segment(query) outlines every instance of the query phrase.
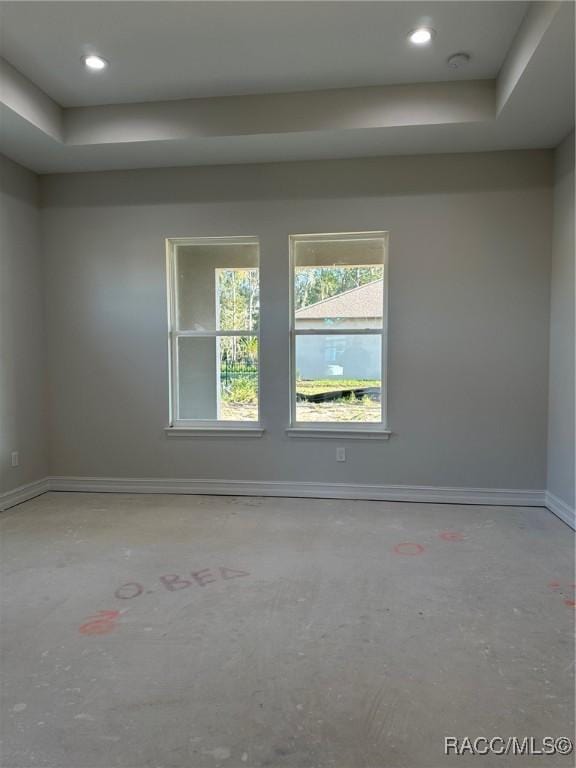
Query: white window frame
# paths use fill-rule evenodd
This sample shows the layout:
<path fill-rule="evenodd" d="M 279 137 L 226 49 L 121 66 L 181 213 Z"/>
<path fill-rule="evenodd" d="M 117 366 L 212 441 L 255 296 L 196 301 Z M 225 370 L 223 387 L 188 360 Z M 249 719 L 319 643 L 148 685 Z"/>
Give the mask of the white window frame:
<path fill-rule="evenodd" d="M 218 237 L 183 237 L 166 239 L 167 291 L 168 322 L 169 378 L 169 426 L 165 431 L 169 436 L 206 435 L 222 434 L 232 436 L 240 435 L 259 436 L 264 433 L 260 421 L 261 408 L 260 403 L 261 381 L 260 350 L 260 318 L 257 330 L 204 330 L 200 331 L 182 330 L 178 329 L 178 320 L 179 316 L 176 263 L 178 246 L 213 245 L 256 245 L 258 260 L 258 271 L 260 267 L 260 242 L 257 236 L 220 236 Z M 178 339 L 188 337 L 214 338 L 235 337 L 255 337 L 258 341 L 258 417 L 256 421 L 177 419 L 179 397 L 178 374 Z M 217 395 L 218 401 L 221 395 L 218 390 Z"/>
<path fill-rule="evenodd" d="M 389 290 L 388 269 L 389 231 L 363 231 L 355 232 L 295 234 L 289 235 L 290 268 L 290 426 L 286 431 L 289 436 L 375 438 L 388 439 L 391 434 L 387 423 L 388 413 L 387 403 L 388 381 L 388 322 Z M 347 241 L 354 241 L 382 239 L 384 248 L 383 265 L 383 290 L 382 327 L 378 329 L 296 329 L 295 324 L 295 247 L 296 243 Z M 381 422 L 308 422 L 298 421 L 296 417 L 296 337 L 305 335 L 328 336 L 381 335 Z"/>

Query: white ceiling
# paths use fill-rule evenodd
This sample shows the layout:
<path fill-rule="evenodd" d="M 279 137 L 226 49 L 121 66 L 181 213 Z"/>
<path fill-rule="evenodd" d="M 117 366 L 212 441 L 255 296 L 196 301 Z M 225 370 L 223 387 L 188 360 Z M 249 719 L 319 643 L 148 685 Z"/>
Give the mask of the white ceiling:
<path fill-rule="evenodd" d="M 396 2 L 347 0 L 319 2 L 136 2 L 4 2 L 0 1 L 0 151 L 38 173 L 392 155 L 555 147 L 574 126 L 574 2 L 469 2 Z M 406 34 L 417 24 L 430 24 L 437 32 L 431 47 L 420 49 L 407 45 Z M 86 52 L 98 52 L 111 60 L 110 69 L 99 75 L 85 73 L 79 58 Z M 472 57 L 469 67 L 457 72 L 446 67 L 446 56 L 465 49 Z"/>
<path fill-rule="evenodd" d="M 63 107 L 241 94 L 268 93 L 402 83 L 495 78 L 525 12 L 527 2 L 404 2 L 2 2 L 1 55 Z M 438 31 L 432 46 L 419 49 L 407 43 L 407 32 L 424 23 Z M 81 55 L 95 51 L 112 63 L 108 71 L 97 75 L 86 72 L 80 62 Z M 467 69 L 455 72 L 446 65 L 447 56 L 466 50 L 472 57 Z"/>

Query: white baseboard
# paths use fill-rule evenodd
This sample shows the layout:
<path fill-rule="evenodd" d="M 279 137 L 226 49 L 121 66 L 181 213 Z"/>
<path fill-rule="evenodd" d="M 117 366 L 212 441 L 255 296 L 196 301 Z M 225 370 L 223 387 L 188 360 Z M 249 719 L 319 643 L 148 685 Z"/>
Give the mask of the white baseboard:
<path fill-rule="evenodd" d="M 573 529 L 576 530 L 576 510 L 572 508 L 561 499 L 550 492 L 548 490 L 545 495 L 545 504 L 548 509 Z"/>
<path fill-rule="evenodd" d="M 51 483 L 49 478 L 43 478 L 43 479 L 26 484 L 7 492 L 0 493 L 0 511 L 4 511 L 18 504 L 22 503 L 51 490 Z"/>
<path fill-rule="evenodd" d="M 60 491 L 166 494 L 258 496 L 373 500 L 511 506 L 545 506 L 545 492 L 537 490 L 487 489 L 419 486 L 385 485 L 266 481 L 236 481 L 216 479 L 175 479 L 80 477 L 50 477 L 50 490 Z"/>
<path fill-rule="evenodd" d="M 561 499 L 548 491 L 530 490 L 462 488 L 426 486 L 381 485 L 264 481 L 236 481 L 212 479 L 174 479 L 79 477 L 48 477 L 0 494 L 0 512 L 8 509 L 49 491 L 168 494 L 257 496 L 341 499 L 466 504 L 494 506 L 544 506 L 576 531 L 576 511 Z"/>
<path fill-rule="evenodd" d="M 152 494 L 220 495 L 372 500 L 505 506 L 545 506 L 571 527 L 575 527 L 574 511 L 561 500 L 548 492 L 535 490 L 493 489 L 390 485 L 377 485 L 268 481 L 236 481 L 216 479 L 115 478 L 97 477 L 49 477 L 0 494 L 0 510 L 7 509 L 49 491 Z"/>

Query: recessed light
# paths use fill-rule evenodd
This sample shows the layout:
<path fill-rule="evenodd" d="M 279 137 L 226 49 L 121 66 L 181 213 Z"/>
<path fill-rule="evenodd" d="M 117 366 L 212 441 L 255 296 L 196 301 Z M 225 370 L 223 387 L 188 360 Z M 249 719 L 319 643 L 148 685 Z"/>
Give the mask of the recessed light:
<path fill-rule="evenodd" d="M 94 54 L 90 54 L 83 57 L 82 61 L 87 69 L 91 71 L 100 71 L 104 69 L 108 66 L 107 60 L 100 56 Z"/>
<path fill-rule="evenodd" d="M 409 40 L 412 44 L 421 46 L 430 43 L 434 35 L 434 31 L 430 28 L 426 27 L 419 27 L 411 32 L 408 37 Z"/>

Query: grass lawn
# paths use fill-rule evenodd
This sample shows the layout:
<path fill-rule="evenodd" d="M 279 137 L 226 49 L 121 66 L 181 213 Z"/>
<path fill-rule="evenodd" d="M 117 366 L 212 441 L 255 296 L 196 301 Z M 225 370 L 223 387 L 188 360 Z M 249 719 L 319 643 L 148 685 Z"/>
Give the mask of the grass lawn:
<path fill-rule="evenodd" d="M 326 380 L 301 380 L 297 381 L 296 386 L 297 392 L 303 394 L 316 394 L 333 391 L 363 388 L 379 388 L 382 383 L 378 380 L 358 380 L 336 379 L 330 379 Z"/>
<path fill-rule="evenodd" d="M 381 416 L 379 398 L 361 397 L 349 399 L 341 399 L 324 403 L 314 403 L 298 402 L 296 408 L 298 421 L 309 422 L 378 422 Z M 221 404 L 221 419 L 226 420 L 253 421 L 257 420 L 257 400 L 256 381 L 236 381 L 233 386 L 223 393 Z M 380 388 L 382 382 L 375 380 L 327 379 L 329 380 L 301 380 L 297 382 L 297 393 L 309 395 L 333 391 L 366 388 Z"/>

